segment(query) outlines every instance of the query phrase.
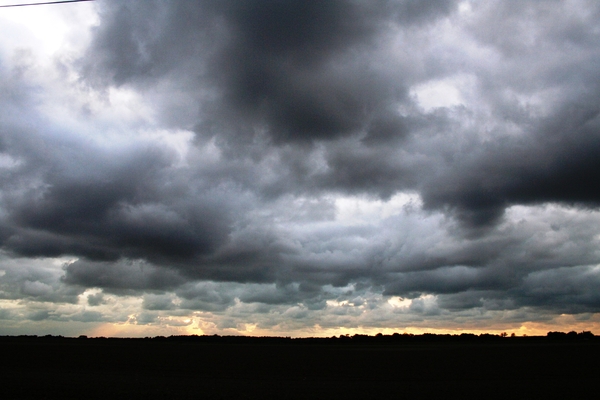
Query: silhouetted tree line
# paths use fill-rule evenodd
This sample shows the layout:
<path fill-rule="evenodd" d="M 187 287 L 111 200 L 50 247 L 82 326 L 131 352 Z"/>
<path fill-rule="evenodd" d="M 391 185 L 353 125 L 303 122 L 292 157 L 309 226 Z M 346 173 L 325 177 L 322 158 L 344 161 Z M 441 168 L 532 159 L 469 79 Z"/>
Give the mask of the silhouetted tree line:
<path fill-rule="evenodd" d="M 563 332 L 551 331 L 545 336 L 522 336 L 518 337 L 514 334 L 509 336 L 505 333 L 497 334 L 482 333 L 478 335 L 470 333 L 454 334 L 440 334 L 426 333 L 419 335 L 404 333 L 396 333 L 389 335 L 378 334 L 374 336 L 362 334 L 333 336 L 324 338 L 311 337 L 307 338 L 234 336 L 206 335 L 184 335 L 162 336 L 139 338 L 114 338 L 98 337 L 92 338 L 82 335 L 77 338 L 47 335 L 43 336 L 32 335 L 10 336 L 0 336 L 0 342 L 16 340 L 21 341 L 71 341 L 81 343 L 92 341 L 97 342 L 106 341 L 128 343 L 150 342 L 155 343 L 216 343 L 223 344 L 227 343 L 238 344 L 340 344 L 344 345 L 357 344 L 389 344 L 446 342 L 463 343 L 492 342 L 503 343 L 518 341 L 545 341 L 582 340 L 600 340 L 590 331 L 577 332 L 573 331 L 567 333 Z"/>
<path fill-rule="evenodd" d="M 595 337 L 593 333 L 589 331 L 583 331 L 579 333 L 575 332 L 576 331 L 571 331 L 567 333 L 558 331 L 552 331 L 547 333 L 547 337 L 551 339 L 564 340 L 587 340 L 592 339 Z"/>

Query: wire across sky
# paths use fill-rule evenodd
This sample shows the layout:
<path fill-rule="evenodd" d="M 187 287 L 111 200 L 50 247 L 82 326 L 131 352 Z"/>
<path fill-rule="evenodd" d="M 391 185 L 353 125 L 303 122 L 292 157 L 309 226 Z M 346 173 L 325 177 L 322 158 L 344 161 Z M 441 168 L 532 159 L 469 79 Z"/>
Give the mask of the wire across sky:
<path fill-rule="evenodd" d="M 5 5 L 0 5 L 0 8 L 16 7 L 29 6 L 47 5 L 54 4 L 71 3 L 95 1 L 93 0 L 62 0 L 60 1 L 52 1 L 48 2 L 32 3 L 17 4 Z"/>

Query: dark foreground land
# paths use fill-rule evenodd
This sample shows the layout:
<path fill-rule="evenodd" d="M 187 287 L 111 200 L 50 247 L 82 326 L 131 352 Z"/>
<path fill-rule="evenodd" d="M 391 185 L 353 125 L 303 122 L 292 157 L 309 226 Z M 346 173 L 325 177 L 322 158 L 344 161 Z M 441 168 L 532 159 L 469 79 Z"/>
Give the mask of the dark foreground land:
<path fill-rule="evenodd" d="M 144 339 L 125 339 L 41 337 L 0 337 L 0 399 L 255 399 L 276 399 L 483 398 L 513 398 L 526 399 L 587 397 L 597 392 L 600 382 L 600 338 L 596 337 L 575 340 L 557 339 L 543 337 L 511 338 L 487 337 L 455 338 L 423 337 L 408 338 L 356 338 L 298 340 L 281 338 L 179 337 Z"/>

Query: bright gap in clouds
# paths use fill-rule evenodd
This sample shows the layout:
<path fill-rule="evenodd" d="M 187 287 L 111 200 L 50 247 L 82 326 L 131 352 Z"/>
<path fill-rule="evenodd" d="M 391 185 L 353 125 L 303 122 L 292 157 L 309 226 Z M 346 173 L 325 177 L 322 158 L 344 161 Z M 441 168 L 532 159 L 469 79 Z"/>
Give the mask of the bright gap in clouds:
<path fill-rule="evenodd" d="M 412 303 L 412 299 L 407 299 L 396 296 L 392 296 L 388 301 L 389 304 L 396 308 L 402 308 L 406 309 L 409 308 Z"/>
<path fill-rule="evenodd" d="M 356 196 L 335 196 L 334 201 L 337 210 L 336 221 L 345 225 L 378 224 L 383 219 L 414 209 L 418 209 L 423 205 L 419 195 L 415 193 L 397 193 L 388 200 L 372 199 Z"/>
<path fill-rule="evenodd" d="M 53 56 L 59 51 L 70 52 L 80 50 L 88 43 L 90 36 L 88 28 L 99 22 L 94 2 L 82 2 L 80 3 L 7 8 L 0 9 L 0 48 L 4 49 L 12 47 L 29 48 L 42 59 Z M 0 5 L 15 4 L 12 1 L 1 0 Z"/>
<path fill-rule="evenodd" d="M 461 106 L 471 105 L 471 99 L 473 95 L 475 82 L 475 78 L 471 76 L 461 75 L 442 79 L 426 81 L 411 88 L 410 94 L 415 97 L 419 105 L 427 112 L 429 112 L 437 108 L 449 108 L 457 106 Z"/>

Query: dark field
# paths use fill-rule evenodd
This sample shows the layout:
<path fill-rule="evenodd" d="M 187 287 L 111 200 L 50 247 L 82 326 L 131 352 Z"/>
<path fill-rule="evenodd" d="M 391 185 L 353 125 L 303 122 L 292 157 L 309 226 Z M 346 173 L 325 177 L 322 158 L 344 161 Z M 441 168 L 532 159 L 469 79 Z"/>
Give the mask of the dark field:
<path fill-rule="evenodd" d="M 543 338 L 508 338 L 486 341 L 416 341 L 397 343 L 343 343 L 339 341 L 252 340 L 176 341 L 148 339 L 90 339 L 1 337 L 0 341 L 1 371 L 0 399 L 129 399 L 133 398 L 214 399 L 264 398 L 291 399 L 321 398 L 326 399 L 435 398 L 572 398 L 595 393 L 599 383 L 600 340 L 554 341 Z"/>

